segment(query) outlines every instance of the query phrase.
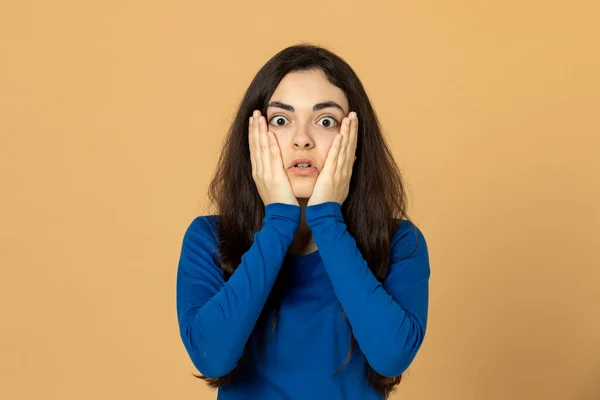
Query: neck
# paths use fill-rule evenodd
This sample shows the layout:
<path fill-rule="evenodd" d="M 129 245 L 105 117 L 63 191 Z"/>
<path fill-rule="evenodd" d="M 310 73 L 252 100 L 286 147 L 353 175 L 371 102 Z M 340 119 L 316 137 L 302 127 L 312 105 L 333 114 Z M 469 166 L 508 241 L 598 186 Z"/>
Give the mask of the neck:
<path fill-rule="evenodd" d="M 312 234 L 306 222 L 305 211 L 309 199 L 303 198 L 298 198 L 298 202 L 301 209 L 301 216 L 300 223 L 288 252 L 293 255 L 305 255 L 311 253 L 317 249 L 316 245 L 312 239 Z"/>

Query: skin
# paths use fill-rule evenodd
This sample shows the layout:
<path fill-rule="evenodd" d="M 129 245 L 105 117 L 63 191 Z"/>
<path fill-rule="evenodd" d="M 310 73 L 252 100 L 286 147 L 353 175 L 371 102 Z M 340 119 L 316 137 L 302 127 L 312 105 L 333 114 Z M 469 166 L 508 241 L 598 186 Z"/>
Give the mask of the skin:
<path fill-rule="evenodd" d="M 290 73 L 282 79 L 269 101 L 266 118 L 268 130 L 274 134 L 280 148 L 284 167 L 290 182 L 292 190 L 301 208 L 301 221 L 289 250 L 291 255 L 304 255 L 314 252 L 317 248 L 305 219 L 305 210 L 307 206 L 332 201 L 342 204 L 347 196 L 352 167 L 354 163 L 357 138 L 358 120 L 355 112 L 350 112 L 347 98 L 341 89 L 331 84 L 321 70 L 314 71 L 299 71 Z M 297 175 L 288 169 L 291 162 L 298 157 L 309 157 L 314 161 L 318 171 L 314 174 L 306 176 Z M 316 111 L 312 108 L 317 104 L 331 102 L 339 105 L 330 104 Z"/>

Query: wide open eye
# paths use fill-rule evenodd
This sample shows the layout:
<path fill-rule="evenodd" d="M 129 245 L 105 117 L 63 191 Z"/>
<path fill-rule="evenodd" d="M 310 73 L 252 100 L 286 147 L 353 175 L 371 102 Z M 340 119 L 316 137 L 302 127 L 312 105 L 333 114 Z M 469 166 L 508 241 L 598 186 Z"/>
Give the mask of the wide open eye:
<path fill-rule="evenodd" d="M 326 124 L 325 122 L 322 124 L 320 125 L 322 126 L 329 129 L 334 127 L 338 125 L 338 122 L 332 117 L 328 116 L 320 119 L 319 121 L 326 121 Z"/>
<path fill-rule="evenodd" d="M 281 115 L 276 115 L 272 117 L 269 122 L 275 126 L 278 127 L 280 127 L 284 125 L 279 123 L 282 123 L 282 119 L 283 120 L 287 121 L 287 118 Z"/>

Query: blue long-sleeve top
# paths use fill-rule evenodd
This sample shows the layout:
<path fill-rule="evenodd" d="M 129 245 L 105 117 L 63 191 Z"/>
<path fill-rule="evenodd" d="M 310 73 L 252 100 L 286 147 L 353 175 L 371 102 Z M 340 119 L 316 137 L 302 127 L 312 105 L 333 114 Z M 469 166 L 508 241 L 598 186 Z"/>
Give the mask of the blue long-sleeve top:
<path fill-rule="evenodd" d="M 217 399 L 382 399 L 369 385 L 365 375 L 365 359 L 375 371 L 390 378 L 403 373 L 412 362 L 424 339 L 427 323 L 430 268 L 427 246 L 421 230 L 406 220 L 402 220 L 391 241 L 389 273 L 381 283 L 372 273 L 346 228 L 339 202 L 327 202 L 306 207 L 305 217 L 318 250 L 302 257 L 286 254 L 300 222 L 301 210 L 299 206 L 273 202 L 266 206 L 262 228 L 255 234 L 253 243 L 227 282 L 219 266 L 217 225 L 219 216 L 213 215 L 196 217 L 185 231 L 177 273 L 177 313 L 181 339 L 194 366 L 206 377 L 223 377 L 236 366 L 249 340 L 255 361 L 251 374 L 233 384 L 219 388 Z M 258 356 L 257 334 L 256 323 L 278 274 L 284 268 L 291 278 L 282 298 L 275 331 L 271 332 L 269 323 L 262 358 Z M 351 332 L 358 343 L 348 364 L 339 373 L 333 374 L 345 363 L 351 343 Z M 340 305 L 347 316 L 347 322 L 343 317 Z"/>

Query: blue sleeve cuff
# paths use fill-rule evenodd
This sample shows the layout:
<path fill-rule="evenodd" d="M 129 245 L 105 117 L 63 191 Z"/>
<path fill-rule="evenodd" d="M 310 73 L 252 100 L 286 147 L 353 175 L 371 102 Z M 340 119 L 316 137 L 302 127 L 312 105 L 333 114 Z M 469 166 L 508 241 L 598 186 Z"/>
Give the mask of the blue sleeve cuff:
<path fill-rule="evenodd" d="M 274 217 L 283 217 L 295 221 L 299 223 L 301 218 L 301 209 L 299 206 L 285 203 L 269 203 L 265 208 L 265 218 Z"/>
<path fill-rule="evenodd" d="M 265 208 L 265 214 L 272 215 L 272 214 L 283 215 L 292 217 L 297 214 L 300 218 L 300 207 L 294 204 L 280 203 L 269 203 Z"/>
<path fill-rule="evenodd" d="M 323 226 L 328 222 L 343 222 L 343 217 L 341 209 L 341 204 L 337 202 L 325 202 L 306 207 L 305 212 L 305 216 L 307 224 L 311 229 Z"/>

